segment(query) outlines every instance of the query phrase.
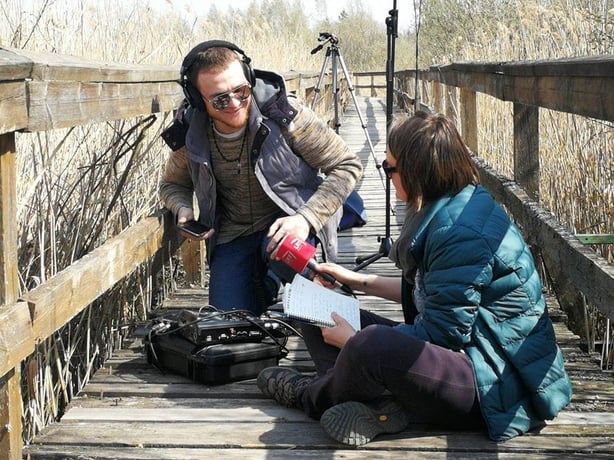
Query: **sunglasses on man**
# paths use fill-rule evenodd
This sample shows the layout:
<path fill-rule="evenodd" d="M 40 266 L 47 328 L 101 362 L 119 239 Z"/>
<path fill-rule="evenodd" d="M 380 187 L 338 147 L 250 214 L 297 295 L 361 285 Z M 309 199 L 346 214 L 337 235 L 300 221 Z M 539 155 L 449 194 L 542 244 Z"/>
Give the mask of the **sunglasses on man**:
<path fill-rule="evenodd" d="M 245 83 L 229 91 L 215 95 L 211 100 L 206 99 L 203 95 L 203 99 L 204 99 L 211 104 L 213 108 L 217 111 L 222 111 L 226 109 L 230 104 L 231 98 L 237 99 L 242 103 L 250 97 L 251 93 L 251 86 L 249 83 Z"/>

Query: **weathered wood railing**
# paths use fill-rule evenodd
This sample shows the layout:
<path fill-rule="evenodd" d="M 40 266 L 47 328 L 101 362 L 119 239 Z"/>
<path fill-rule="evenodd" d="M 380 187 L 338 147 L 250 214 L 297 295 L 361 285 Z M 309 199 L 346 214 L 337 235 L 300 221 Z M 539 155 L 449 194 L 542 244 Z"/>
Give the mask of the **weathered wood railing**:
<path fill-rule="evenodd" d="M 539 165 L 539 109 L 544 108 L 614 122 L 614 56 L 604 56 L 563 60 L 503 63 L 455 63 L 419 71 L 407 70 L 395 72 L 395 90 L 409 97 L 410 102 L 417 100 L 430 105 L 436 112 L 443 112 L 452 117 L 461 129 L 463 137 L 473 152 L 480 153 L 478 142 L 478 110 L 476 93 L 484 93 L 500 100 L 513 102 L 514 182 L 505 179 L 483 164 L 481 170 L 483 183 L 499 201 L 505 205 L 522 227 L 528 242 L 538 249 L 552 279 L 555 290 L 579 292 L 607 318 L 614 321 L 614 267 L 593 251 L 552 216 L 539 207 L 540 170 Z M 354 73 L 355 88 L 365 96 L 385 94 L 386 73 Z M 420 82 L 418 98 L 415 97 L 416 73 Z M 609 242 L 612 235 L 600 235 L 602 242 Z"/>
<path fill-rule="evenodd" d="M 176 81 L 177 71 L 175 67 L 130 66 L 95 63 L 78 59 L 0 49 L 0 276 L 2 280 L 0 287 L 0 452 L 7 458 L 22 458 L 20 368 L 22 361 L 33 352 L 37 343 L 50 336 L 118 281 L 130 274 L 136 266 L 154 257 L 164 258 L 171 226 L 167 215 L 163 212 L 145 219 L 124 231 L 35 289 L 19 295 L 17 258 L 16 195 L 16 164 L 15 133 L 62 128 L 115 119 L 128 118 L 169 111 L 176 107 L 182 95 Z M 528 138 L 523 126 L 533 133 L 537 107 L 542 106 L 612 120 L 613 84 L 612 60 L 605 59 L 578 63 L 558 63 L 494 65 L 453 65 L 430 70 L 420 74 L 420 78 L 433 82 L 436 94 L 439 83 L 461 88 L 459 122 L 470 147 L 477 152 L 475 92 L 485 92 L 501 99 L 514 101 L 518 158 L 524 152 L 533 150 L 534 136 Z M 522 223 L 532 243 L 539 247 L 547 263 L 564 274 L 609 318 L 614 317 L 614 274 L 611 266 L 580 244 L 549 216 L 542 213 L 530 198 L 535 192 L 531 170 L 519 170 L 515 179 L 529 191 L 513 183 L 503 183 L 485 167 L 483 181 Z M 314 75 L 286 74 L 289 88 L 308 99 L 318 78 Z M 409 71 L 397 73 L 403 85 L 410 89 L 414 73 Z M 356 87 L 361 91 L 361 75 L 356 74 Z M 382 72 L 373 74 L 381 78 Z"/>
<path fill-rule="evenodd" d="M 20 385 L 21 362 L 35 350 L 36 344 L 51 336 L 95 300 L 132 272 L 138 266 L 153 258 L 165 260 L 173 234 L 168 214 L 162 211 L 143 220 L 119 234 L 37 287 L 20 295 L 18 281 L 18 250 L 16 181 L 16 132 L 31 132 L 71 127 L 112 120 L 133 118 L 160 112 L 168 112 L 176 108 L 182 97 L 181 89 L 177 83 L 178 71 L 176 66 L 150 66 L 120 65 L 92 62 L 81 59 L 0 48 L 0 343 L 0 458 L 21 459 L 22 443 L 22 399 Z M 288 88 L 309 99 L 318 77 L 314 74 L 286 74 Z M 326 116 L 331 103 L 323 98 L 318 111 Z M 330 86 L 330 81 L 323 81 L 323 91 Z"/>

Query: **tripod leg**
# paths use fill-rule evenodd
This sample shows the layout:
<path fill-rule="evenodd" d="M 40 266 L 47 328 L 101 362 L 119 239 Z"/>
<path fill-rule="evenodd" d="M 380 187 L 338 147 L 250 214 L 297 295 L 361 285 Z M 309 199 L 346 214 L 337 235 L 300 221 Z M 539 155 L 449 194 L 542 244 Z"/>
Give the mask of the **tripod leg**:
<path fill-rule="evenodd" d="M 313 111 L 315 107 L 320 95 L 320 91 L 322 82 L 325 74 L 330 56 L 330 52 L 331 51 L 327 50 L 319 76 L 318 81 L 315 87 L 314 92 L 314 97 L 310 107 Z"/>
<path fill-rule="evenodd" d="M 392 211 L 390 203 L 390 180 L 387 176 L 384 180 L 381 167 L 377 160 L 373 146 L 370 138 L 355 95 L 353 86 L 345 63 L 340 53 L 337 53 L 339 61 L 345 76 L 351 96 L 362 126 L 372 155 L 379 173 L 380 178 L 386 194 L 386 212 L 385 237 L 380 240 L 380 246 L 378 252 L 365 258 L 358 258 L 356 261 L 357 265 L 352 270 L 358 271 L 383 257 L 389 254 L 392 244 L 392 240 L 390 236 L 390 215 Z"/>
<path fill-rule="evenodd" d="M 341 56 L 340 52 L 337 52 L 338 58 L 340 63 L 354 104 L 362 127 L 372 155 L 376 165 L 383 187 L 386 188 L 385 184 L 384 179 L 381 168 L 376 156 L 372 142 L 368 133 L 367 127 L 362 116 L 359 105 L 354 92 L 354 88 L 351 81 L 350 76 L 342 56 Z"/>
<path fill-rule="evenodd" d="M 337 78 L 337 66 L 338 52 L 336 48 L 332 48 L 332 87 L 333 93 L 334 115 L 334 129 L 337 134 L 339 133 L 340 122 L 339 119 L 339 90 Z"/>

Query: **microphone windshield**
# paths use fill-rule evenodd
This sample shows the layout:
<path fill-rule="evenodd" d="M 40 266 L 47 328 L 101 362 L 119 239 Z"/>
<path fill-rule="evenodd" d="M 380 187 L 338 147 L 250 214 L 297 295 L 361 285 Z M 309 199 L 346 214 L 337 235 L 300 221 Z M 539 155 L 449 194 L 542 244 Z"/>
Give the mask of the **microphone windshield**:
<path fill-rule="evenodd" d="M 316 248 L 308 243 L 295 236 L 289 235 L 282 240 L 277 253 L 277 258 L 298 273 L 302 273 L 314 256 L 316 252 Z"/>

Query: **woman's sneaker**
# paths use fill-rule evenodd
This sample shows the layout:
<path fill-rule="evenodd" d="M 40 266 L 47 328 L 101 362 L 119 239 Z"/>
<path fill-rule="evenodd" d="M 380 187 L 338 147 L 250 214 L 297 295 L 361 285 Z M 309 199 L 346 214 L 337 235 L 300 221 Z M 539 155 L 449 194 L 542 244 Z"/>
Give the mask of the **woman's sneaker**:
<path fill-rule="evenodd" d="M 351 401 L 336 405 L 326 410 L 321 417 L 320 423 L 325 432 L 334 439 L 344 444 L 355 446 L 360 446 L 369 442 L 375 437 L 384 433 L 397 433 L 404 430 L 408 426 L 412 419 L 411 415 L 396 402 L 390 398 L 376 402 L 366 403 Z"/>
<path fill-rule="evenodd" d="M 302 405 L 300 401 L 300 395 L 307 384 L 311 382 L 313 378 L 302 374 L 294 369 L 282 367 L 270 367 L 262 370 L 257 377 L 257 385 L 263 394 L 268 397 L 275 399 L 280 405 L 302 409 Z"/>

